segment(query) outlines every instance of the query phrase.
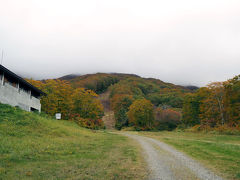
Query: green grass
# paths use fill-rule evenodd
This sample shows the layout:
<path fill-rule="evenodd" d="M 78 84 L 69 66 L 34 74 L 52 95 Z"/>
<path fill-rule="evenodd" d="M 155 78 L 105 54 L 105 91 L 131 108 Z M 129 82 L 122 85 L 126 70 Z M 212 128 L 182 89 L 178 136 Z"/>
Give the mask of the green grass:
<path fill-rule="evenodd" d="M 139 179 L 144 179 L 146 175 L 146 171 L 140 155 L 140 147 L 126 137 L 102 131 L 93 131 L 79 127 L 75 123 L 66 121 L 56 121 L 45 116 L 41 116 L 37 114 L 27 112 L 5 105 L 0 104 L 0 179 L 50 179 Z"/>
<path fill-rule="evenodd" d="M 176 132 L 178 131 L 172 132 L 163 131 L 161 132 L 138 132 L 139 134 L 151 137 L 162 141 L 173 146 L 177 149 L 187 154 L 196 159 L 215 172 L 220 175 L 228 179 L 240 179 L 240 136 L 226 135 L 206 134 L 202 133 L 180 132 Z"/>

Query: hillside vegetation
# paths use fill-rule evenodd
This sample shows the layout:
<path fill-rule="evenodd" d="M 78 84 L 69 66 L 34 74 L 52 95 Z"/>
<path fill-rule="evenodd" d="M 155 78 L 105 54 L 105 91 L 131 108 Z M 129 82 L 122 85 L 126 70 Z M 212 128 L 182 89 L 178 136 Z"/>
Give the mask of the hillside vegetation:
<path fill-rule="evenodd" d="M 143 78 L 139 76 L 132 74 L 122 74 L 114 73 L 110 74 L 102 73 L 95 73 L 97 74 L 92 74 L 77 76 L 78 75 L 72 76 L 74 75 L 65 76 L 58 79 L 70 82 L 74 88 L 83 88 L 91 90 L 99 94 L 105 92 L 109 87 L 113 85 L 111 88 L 111 97 L 117 94 L 124 94 L 133 95 L 136 97 L 144 97 L 150 100 L 153 104 L 157 106 L 161 104 L 166 104 L 175 107 L 182 107 L 184 93 L 192 92 L 192 87 L 185 87 L 176 85 L 169 83 L 164 82 L 160 80 L 152 78 Z"/>
<path fill-rule="evenodd" d="M 136 75 L 128 74 L 110 74 L 98 73 L 89 75 L 75 76 L 71 75 L 60 78 L 60 79 L 65 80 L 69 83 L 75 88 L 84 88 L 96 92 L 97 94 L 102 93 L 107 91 L 110 95 L 109 98 L 111 110 L 113 109 L 116 121 L 115 128 L 120 129 L 125 126 L 130 126 L 138 124 L 140 129 L 151 129 L 154 125 L 155 129 L 168 129 L 170 130 L 176 128 L 177 124 L 179 124 L 180 118 L 179 112 L 183 105 L 184 98 L 187 93 L 193 92 L 197 88 L 192 87 L 192 86 L 188 88 L 164 82 L 160 80 L 151 78 L 142 78 Z M 146 127 L 140 127 L 146 125 L 140 125 L 139 123 L 135 123 L 134 120 L 130 123 L 129 117 L 127 114 L 132 103 L 140 99 L 146 99 L 150 101 L 154 106 L 159 108 L 156 111 L 156 117 L 157 121 L 154 121 Z M 160 115 L 162 117 L 166 117 L 171 116 L 170 122 L 169 124 L 167 118 L 165 118 L 162 123 L 159 119 Z M 131 118 L 136 119 L 132 115 Z M 105 111 L 106 114 L 109 113 Z"/>
<path fill-rule="evenodd" d="M 114 84 L 119 82 L 120 80 L 125 79 L 131 77 L 139 77 L 139 76 L 132 74 L 127 74 L 113 73 L 109 74 L 105 73 L 97 73 L 95 74 L 77 75 L 67 75 L 60 78 L 58 79 L 63 80 L 65 80 L 69 82 L 73 85 L 74 88 L 83 88 L 91 90 L 97 93 L 98 94 L 105 92 L 108 88 L 110 86 Z"/>
<path fill-rule="evenodd" d="M 194 129 L 198 131 L 204 130 L 206 131 L 213 130 L 230 134 L 240 134 L 240 75 L 239 75 L 227 81 L 223 82 L 215 82 L 211 83 L 205 87 L 200 88 L 197 92 L 192 94 L 188 94 L 185 98 L 183 106 L 183 114 L 182 123 L 186 126 L 190 126 L 188 127 L 194 126 L 193 130 Z"/>
<path fill-rule="evenodd" d="M 214 82 L 206 86 L 199 89 L 193 86 L 184 87 L 164 82 L 160 80 L 151 78 L 143 78 L 136 75 L 126 74 L 116 74 L 96 73 L 98 74 L 80 75 L 82 76 L 72 75 L 66 76 L 56 80 L 34 81 L 29 81 L 49 95 L 42 98 L 43 111 L 53 116 L 57 111 L 61 111 L 65 119 L 74 120 L 82 126 L 95 129 L 104 128 L 102 118 L 111 117 L 111 122 L 115 118 L 115 128 L 120 130 L 124 127 L 131 126 L 137 130 L 172 130 L 176 128 L 189 128 L 194 127 L 193 129 L 197 131 L 217 131 L 221 133 L 238 134 L 240 131 L 240 77 L 238 76 L 224 82 Z M 101 103 L 105 103 L 97 96 L 105 93 L 109 94 L 107 102 L 110 104 L 110 111 L 104 113 L 104 108 Z M 147 105 L 149 111 L 144 111 L 139 107 Z M 153 118 L 149 121 L 146 119 Z"/>
<path fill-rule="evenodd" d="M 29 80 L 29 82 L 43 91 L 48 95 L 41 98 L 42 111 L 46 113 L 51 116 L 53 116 L 59 112 L 62 114 L 62 118 L 66 120 L 71 120 L 75 122 L 83 127 L 86 127 L 92 129 L 97 129 L 104 128 L 104 126 L 101 118 L 102 118 L 104 114 L 103 107 L 99 99 L 97 99 L 98 95 L 91 90 L 87 90 L 83 88 L 74 88 L 69 82 L 60 80 L 54 80 L 50 79 L 50 80 L 41 81 Z"/>
<path fill-rule="evenodd" d="M 124 137 L 102 131 L 94 131 L 85 129 L 72 122 L 66 121 L 57 121 L 44 115 L 40 115 L 23 111 L 17 108 L 14 108 L 7 105 L 0 104 L 0 179 L 76 179 L 144 179 L 147 171 L 143 168 L 144 164 L 140 158 L 140 153 L 137 145 L 133 142 Z"/>

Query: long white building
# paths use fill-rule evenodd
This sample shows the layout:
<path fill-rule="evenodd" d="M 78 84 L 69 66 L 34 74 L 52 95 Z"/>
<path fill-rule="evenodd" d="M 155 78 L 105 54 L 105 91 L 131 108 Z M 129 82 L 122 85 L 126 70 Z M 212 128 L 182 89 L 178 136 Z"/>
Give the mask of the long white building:
<path fill-rule="evenodd" d="M 32 85 L 19 76 L 12 72 L 6 68 L 4 66 L 0 65 L 0 102 L 4 104 L 8 104 L 12 106 L 18 107 L 24 110 L 29 111 L 41 111 L 41 106 L 40 99 L 42 95 L 46 95 L 42 91 Z"/>

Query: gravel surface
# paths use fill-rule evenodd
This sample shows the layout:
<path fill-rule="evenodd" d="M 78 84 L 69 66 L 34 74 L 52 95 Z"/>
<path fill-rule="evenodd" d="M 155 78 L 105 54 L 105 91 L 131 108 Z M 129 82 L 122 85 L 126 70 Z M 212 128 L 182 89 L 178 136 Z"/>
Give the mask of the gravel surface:
<path fill-rule="evenodd" d="M 154 139 L 146 137 L 131 134 L 127 133 L 121 133 L 124 135 L 134 139 L 139 142 L 142 147 L 144 156 L 149 168 L 150 173 L 149 175 L 149 179 L 154 180 L 182 180 L 189 179 L 193 180 L 197 179 L 206 180 L 224 180 L 207 169 L 197 162 L 183 153 L 176 150 L 172 147 L 164 143 Z"/>

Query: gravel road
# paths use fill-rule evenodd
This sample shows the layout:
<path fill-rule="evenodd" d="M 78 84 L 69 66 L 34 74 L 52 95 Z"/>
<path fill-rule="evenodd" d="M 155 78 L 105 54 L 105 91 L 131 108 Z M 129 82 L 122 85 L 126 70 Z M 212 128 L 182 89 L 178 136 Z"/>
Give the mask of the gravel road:
<path fill-rule="evenodd" d="M 170 146 L 164 143 L 154 139 L 146 137 L 131 134 L 127 133 L 122 133 L 122 134 L 131 138 L 139 142 L 142 147 L 144 156 L 149 168 L 149 179 L 152 180 L 193 180 L 197 179 L 202 180 L 224 180 L 207 169 L 194 160 L 183 153 L 176 150 Z"/>

